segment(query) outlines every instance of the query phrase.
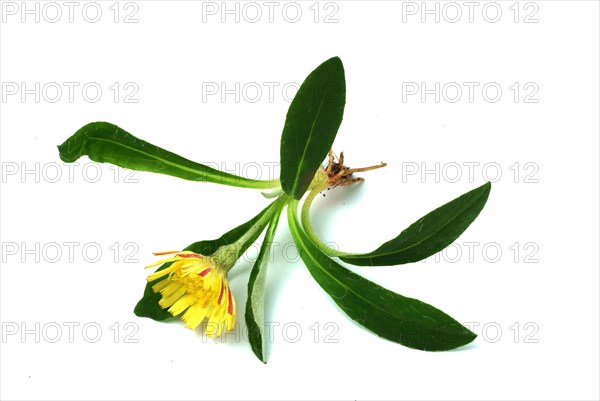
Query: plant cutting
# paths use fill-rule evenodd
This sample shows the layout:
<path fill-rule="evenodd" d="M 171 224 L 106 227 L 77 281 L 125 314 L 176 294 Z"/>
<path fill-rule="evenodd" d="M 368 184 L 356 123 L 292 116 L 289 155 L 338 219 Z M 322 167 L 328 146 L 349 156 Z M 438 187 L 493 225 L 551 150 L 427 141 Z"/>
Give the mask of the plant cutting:
<path fill-rule="evenodd" d="M 266 343 L 264 339 L 265 293 L 268 258 L 283 210 L 287 208 L 288 225 L 302 260 L 317 283 L 348 316 L 375 334 L 408 347 L 428 351 L 444 351 L 463 346 L 473 341 L 477 336 L 446 313 L 422 301 L 397 294 L 353 272 L 346 265 L 371 266 L 390 266 L 420 261 L 442 250 L 456 240 L 478 216 L 487 201 L 491 187 L 489 182 L 464 194 L 418 219 L 396 237 L 367 253 L 343 252 L 329 247 L 320 240 L 310 222 L 310 209 L 316 196 L 324 190 L 353 184 L 363 180 L 354 174 L 386 167 L 386 163 L 360 168 L 346 167 L 343 152 L 337 157 L 331 150 L 343 117 L 346 98 L 346 85 L 343 63 L 337 56 L 321 64 L 305 79 L 288 110 L 280 142 L 281 178 L 274 180 L 254 180 L 223 172 L 195 162 L 144 141 L 115 125 L 107 122 L 95 122 L 85 125 L 58 147 L 60 158 L 69 164 L 85 156 L 97 162 L 113 164 L 124 168 L 168 175 L 184 179 L 261 190 L 270 203 L 252 219 L 230 230 L 217 239 L 197 241 L 182 249 L 157 252 L 158 261 L 146 267 L 157 269 L 149 275 L 143 295 L 134 310 L 135 315 L 161 321 L 179 317 L 189 329 L 203 328 L 209 336 L 216 337 L 234 329 L 237 313 L 235 299 L 228 282 L 228 273 L 248 248 L 266 231 L 258 256 L 249 276 L 245 318 L 252 350 L 261 361 L 266 362 Z"/>

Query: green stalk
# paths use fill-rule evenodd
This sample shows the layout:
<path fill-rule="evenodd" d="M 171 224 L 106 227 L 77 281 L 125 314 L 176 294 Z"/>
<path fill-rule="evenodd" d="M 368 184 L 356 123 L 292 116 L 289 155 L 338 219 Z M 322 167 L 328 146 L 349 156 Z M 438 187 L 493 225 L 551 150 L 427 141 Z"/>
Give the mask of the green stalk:
<path fill-rule="evenodd" d="M 288 197 L 284 195 L 285 196 L 280 196 L 277 200 L 273 202 L 270 210 L 266 213 L 245 233 L 241 236 L 239 240 L 231 245 L 238 245 L 240 250 L 251 241 L 252 243 L 256 240 L 254 238 L 260 234 L 271 220 L 275 214 L 280 214 L 283 207 L 286 203 Z M 238 258 L 242 255 L 237 255 Z"/>
<path fill-rule="evenodd" d="M 211 256 L 213 263 L 227 272 L 235 265 L 237 261 L 251 244 L 255 242 L 258 237 L 273 218 L 274 214 L 280 214 L 288 199 L 287 195 L 282 195 L 270 205 L 268 210 L 245 232 L 240 236 L 238 240 L 230 244 L 222 246 Z"/>
<path fill-rule="evenodd" d="M 278 179 L 274 180 L 255 180 L 237 176 L 231 177 L 224 177 L 221 179 L 216 179 L 210 182 L 241 188 L 256 189 L 264 190 L 273 189 L 280 187 L 280 183 Z"/>
<path fill-rule="evenodd" d="M 335 257 L 347 255 L 347 253 L 339 251 L 322 242 L 314 230 L 310 221 L 310 208 L 314 199 L 323 189 L 321 186 L 315 186 L 310 192 L 302 206 L 301 215 L 302 226 L 307 235 L 314 244 L 317 245 L 322 252 L 329 256 Z M 298 201 L 294 199 L 290 204 L 290 208 L 293 208 L 297 214 Z"/>

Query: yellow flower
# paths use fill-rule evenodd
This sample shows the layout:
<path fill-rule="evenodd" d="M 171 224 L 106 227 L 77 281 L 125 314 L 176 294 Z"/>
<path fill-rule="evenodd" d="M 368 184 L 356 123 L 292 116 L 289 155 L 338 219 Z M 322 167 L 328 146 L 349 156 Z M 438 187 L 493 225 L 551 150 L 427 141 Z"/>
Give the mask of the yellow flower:
<path fill-rule="evenodd" d="M 196 329 L 206 318 L 208 322 L 206 332 L 210 337 L 219 336 L 223 330 L 228 331 L 233 329 L 235 322 L 235 302 L 226 278 L 227 272 L 215 265 L 210 257 L 203 256 L 190 251 L 170 251 L 168 252 L 154 253 L 155 256 L 174 255 L 146 267 L 150 268 L 164 263 L 173 262 L 170 266 L 162 270 L 150 274 L 147 279 L 150 282 L 167 275 L 169 276 L 152 286 L 153 291 L 162 295 L 159 305 L 170 312 L 174 316 L 184 313 L 181 317 L 188 329 Z"/>

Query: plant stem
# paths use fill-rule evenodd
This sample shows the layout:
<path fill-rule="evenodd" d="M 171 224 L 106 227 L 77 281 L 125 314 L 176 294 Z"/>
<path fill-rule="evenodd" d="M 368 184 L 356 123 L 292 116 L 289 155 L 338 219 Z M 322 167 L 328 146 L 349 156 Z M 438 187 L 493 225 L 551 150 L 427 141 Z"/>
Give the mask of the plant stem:
<path fill-rule="evenodd" d="M 283 207 L 287 202 L 287 195 L 282 195 L 276 200 L 272 204 L 270 210 L 266 213 L 245 233 L 232 245 L 236 245 L 238 249 L 242 249 L 243 245 L 244 245 L 255 236 L 257 231 L 262 232 L 267 225 L 270 221 L 275 213 L 281 213 Z M 236 260 L 242 255 L 236 255 Z"/>
<path fill-rule="evenodd" d="M 279 187 L 276 187 L 269 192 L 262 192 L 263 197 L 270 199 L 277 197 L 284 193 L 283 188 L 282 190 L 281 186 L 277 186 Z"/>
<path fill-rule="evenodd" d="M 243 252 L 253 243 L 269 223 L 275 214 L 280 214 L 283 208 L 288 201 L 288 198 L 286 194 L 282 195 L 270 205 L 268 210 L 257 220 L 254 223 L 246 232 L 240 236 L 238 240 L 230 244 L 221 246 L 211 257 L 214 263 L 227 272 L 236 264 L 237 260 L 241 257 Z"/>
<path fill-rule="evenodd" d="M 311 224 L 310 219 L 310 208 L 314 199 L 324 188 L 323 186 L 315 186 L 310 192 L 302 206 L 301 213 L 301 217 L 302 225 L 307 235 L 311 240 L 314 243 L 319 246 L 321 251 L 327 255 L 335 257 L 340 256 L 347 255 L 348 253 L 339 251 L 322 242 L 314 230 Z"/>
<path fill-rule="evenodd" d="M 260 189 L 264 190 L 275 189 L 280 187 L 280 183 L 279 179 L 271 180 L 255 180 L 235 176 L 237 177 L 221 177 L 217 180 L 211 181 L 219 184 L 252 189 Z"/>

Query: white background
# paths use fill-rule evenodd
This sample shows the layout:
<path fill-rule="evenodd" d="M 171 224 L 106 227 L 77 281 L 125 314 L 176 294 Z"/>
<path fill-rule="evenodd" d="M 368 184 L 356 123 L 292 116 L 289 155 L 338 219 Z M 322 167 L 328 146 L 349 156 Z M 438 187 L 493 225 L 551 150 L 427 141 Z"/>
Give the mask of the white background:
<path fill-rule="evenodd" d="M 465 3 L 438 3 L 439 22 L 418 3 L 345 1 L 326 3 L 298 2 L 302 17 L 293 24 L 295 5 L 277 4 L 270 23 L 267 5 L 239 3 L 239 23 L 234 13 L 221 22 L 222 3 L 139 1 L 131 3 L 97 2 L 102 14 L 95 24 L 94 6 L 78 3 L 70 23 L 67 5 L 38 3 L 39 22 L 17 2 L 2 2 L 1 53 L 2 266 L 1 271 L 1 398 L 6 399 L 400 398 L 413 399 L 599 399 L 598 133 L 599 7 L 595 1 L 567 2 L 557 1 L 478 3 L 470 20 Z M 425 213 L 492 178 L 495 182 L 485 210 L 450 250 L 420 264 L 352 269 L 396 292 L 434 304 L 465 324 L 474 322 L 478 339 L 463 350 L 443 353 L 418 352 L 379 338 L 348 319 L 313 280 L 293 250 L 286 219 L 282 218 L 268 280 L 266 319 L 276 324 L 266 366 L 254 357 L 246 340 L 229 334 L 224 343 L 184 329 L 182 323 L 160 323 L 136 317 L 132 311 L 143 290 L 152 251 L 181 248 L 197 240 L 215 238 L 258 213 L 268 202 L 256 191 L 186 181 L 144 173 L 133 174 L 83 160 L 70 168 L 60 161 L 56 147 L 88 121 L 109 121 L 148 141 L 192 159 L 254 176 L 260 164 L 263 179 L 269 178 L 268 163 L 278 162 L 280 136 L 289 100 L 281 88 L 301 82 L 312 69 L 335 54 L 344 61 L 348 92 L 344 119 L 335 143 L 351 167 L 387 162 L 388 168 L 364 174 L 365 183 L 330 192 L 313 205 L 313 221 L 321 237 L 347 251 L 369 251 L 392 237 Z M 242 333 L 247 280 L 256 248 L 230 274 Z M 210 84 L 240 85 L 240 98 L 205 93 Z M 429 90 L 440 82 L 440 98 L 407 94 L 406 90 L 423 82 Z M 483 96 L 481 88 L 489 82 L 503 90 L 497 102 Z M 81 87 L 90 83 L 103 89 L 97 103 L 92 89 L 84 98 Z M 464 89 L 461 98 L 453 104 L 454 94 L 452 82 Z M 471 103 L 465 82 L 477 83 Z M 440 174 L 421 175 L 423 168 L 433 170 L 438 162 Z M 71 103 L 66 82 L 76 83 Z M 265 82 L 277 83 L 271 99 Z M 22 83 L 34 92 L 21 97 Z M 263 18 L 252 23 L 257 5 Z M 53 24 L 57 7 L 63 17 Z M 463 16 L 454 23 L 457 7 Z M 115 102 L 115 82 L 120 89 Z"/>

